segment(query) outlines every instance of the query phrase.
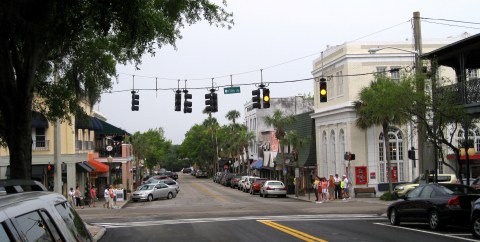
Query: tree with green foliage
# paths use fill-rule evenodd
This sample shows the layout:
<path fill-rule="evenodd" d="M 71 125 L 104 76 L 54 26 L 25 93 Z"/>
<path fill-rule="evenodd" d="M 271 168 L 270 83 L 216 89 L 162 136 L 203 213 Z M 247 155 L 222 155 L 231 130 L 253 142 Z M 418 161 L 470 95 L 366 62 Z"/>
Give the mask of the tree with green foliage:
<path fill-rule="evenodd" d="M 249 157 L 249 146 L 253 139 L 254 141 L 256 137 L 256 136 L 254 132 L 250 131 L 248 131 L 246 126 L 242 125 L 239 130 L 238 133 L 237 137 L 237 141 L 239 153 L 241 155 L 243 167 L 243 171 L 248 171 L 250 167 L 246 167 L 248 163 L 244 160 L 244 156 L 243 155 L 245 151 L 245 157 L 246 155 L 248 161 Z"/>
<path fill-rule="evenodd" d="M 291 115 L 289 115 L 285 116 L 280 110 L 275 110 L 272 116 L 268 116 L 264 117 L 264 121 L 266 125 L 270 126 L 274 126 L 273 127 L 275 131 L 275 136 L 279 141 L 281 145 L 284 141 L 285 135 L 285 129 L 290 126 L 295 122 L 295 117 Z M 280 150 L 279 151 L 281 152 L 283 161 L 287 160 L 286 159 L 285 155 L 284 146 L 280 145 Z"/>
<path fill-rule="evenodd" d="M 225 117 L 230 121 L 232 121 L 233 124 L 236 124 L 236 118 L 237 120 L 240 116 L 240 112 L 236 110 L 230 110 L 226 115 Z"/>
<path fill-rule="evenodd" d="M 179 152 L 182 158 L 187 158 L 194 163 L 203 168 L 206 168 L 208 164 L 212 161 L 215 156 L 214 146 L 212 146 L 212 142 L 209 129 L 207 126 L 201 125 L 196 124 L 186 133 L 185 138 L 179 148 Z"/>
<path fill-rule="evenodd" d="M 178 0 L 174 1 L 140 0 L 119 1 L 105 0 L 100 1 L 94 0 L 79 1 L 63 0 L 19 0 L 0 2 L 0 87 L 0 139 L 4 141 L 8 147 L 10 156 L 11 178 L 18 179 L 30 179 L 32 155 L 31 132 L 32 110 L 41 112 L 50 120 L 70 121 L 71 114 L 76 115 L 84 111 L 79 105 L 79 100 L 87 100 L 91 106 L 98 100 L 102 92 L 111 88 L 111 79 L 116 76 L 115 64 L 125 64 L 132 61 L 136 64 L 141 63 L 141 58 L 146 52 L 155 55 L 155 46 L 174 45 L 181 36 L 180 31 L 186 24 L 190 25 L 205 20 L 216 26 L 232 26 L 232 14 L 227 12 L 224 8 L 207 0 Z"/>
<path fill-rule="evenodd" d="M 354 107 L 357 116 L 356 125 L 362 129 L 367 129 L 374 126 L 380 126 L 382 127 L 387 164 L 389 188 L 389 192 L 392 192 L 391 158 L 389 154 L 390 146 L 388 130 L 391 125 L 403 125 L 412 119 L 409 112 L 413 103 L 411 98 L 415 97 L 414 89 L 411 81 L 404 78 L 400 80 L 394 80 L 384 75 L 376 75 L 375 80 L 371 82 L 369 86 L 362 88 L 359 95 L 359 100 L 354 102 Z"/>

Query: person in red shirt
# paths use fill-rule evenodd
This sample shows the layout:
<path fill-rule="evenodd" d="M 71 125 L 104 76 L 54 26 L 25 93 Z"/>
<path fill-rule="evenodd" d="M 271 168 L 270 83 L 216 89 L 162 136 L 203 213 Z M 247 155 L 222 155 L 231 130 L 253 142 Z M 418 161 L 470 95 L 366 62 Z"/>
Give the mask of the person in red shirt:
<path fill-rule="evenodd" d="M 90 194 L 91 202 L 89 204 L 89 208 L 92 204 L 94 208 L 95 206 L 96 208 L 96 204 L 97 194 L 96 189 L 94 185 L 92 185 L 90 189 Z"/>

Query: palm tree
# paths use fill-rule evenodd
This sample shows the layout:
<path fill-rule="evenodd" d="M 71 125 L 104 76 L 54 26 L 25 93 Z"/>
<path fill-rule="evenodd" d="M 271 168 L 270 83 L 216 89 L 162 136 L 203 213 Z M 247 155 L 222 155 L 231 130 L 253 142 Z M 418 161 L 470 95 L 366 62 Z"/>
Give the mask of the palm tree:
<path fill-rule="evenodd" d="M 273 115 L 264 117 L 264 120 L 267 126 L 273 126 L 275 130 L 275 135 L 278 140 L 281 145 L 285 136 L 285 128 L 291 125 L 292 125 L 295 120 L 294 116 L 291 115 L 285 116 L 283 114 L 280 110 L 275 110 Z M 282 156 L 282 157 L 285 162 L 285 156 L 283 144 L 280 149 Z"/>
<path fill-rule="evenodd" d="M 405 124 L 411 119 L 411 115 L 407 111 L 412 106 L 412 102 L 410 98 L 414 95 L 411 83 L 403 79 L 399 81 L 396 81 L 384 75 L 378 75 L 373 82 L 369 86 L 362 89 L 359 95 L 359 100 L 354 102 L 354 107 L 357 116 L 356 125 L 362 129 L 367 129 L 373 126 L 380 126 L 382 127 L 387 164 L 389 187 L 389 192 L 392 192 L 391 158 L 389 153 L 390 147 L 388 129 L 391 125 L 401 125 Z"/>
<path fill-rule="evenodd" d="M 214 175 L 217 171 L 218 167 L 218 150 L 217 135 L 217 131 L 219 128 L 219 124 L 216 118 L 212 117 L 211 112 L 207 112 L 204 109 L 204 113 L 208 113 L 208 118 L 203 121 L 203 125 L 207 128 L 211 136 L 213 150 L 215 151 L 213 163 L 214 167 L 213 172 Z"/>
<path fill-rule="evenodd" d="M 242 127 L 239 131 L 238 138 L 238 142 L 239 154 L 243 154 L 244 149 L 245 150 L 247 159 L 249 158 L 249 155 L 248 150 L 250 142 L 256 138 L 256 137 L 255 133 L 251 131 L 247 131 L 247 127 L 246 126 L 242 126 Z M 241 156 L 242 160 L 243 165 L 244 163 L 244 167 L 243 171 L 248 170 L 248 166 L 246 170 L 245 168 L 246 164 L 244 159 L 243 157 L 245 156 Z"/>
<path fill-rule="evenodd" d="M 234 124 L 237 122 L 235 122 L 240 116 L 240 115 L 239 111 L 235 110 L 231 110 L 226 114 L 225 118 L 226 118 Z"/>

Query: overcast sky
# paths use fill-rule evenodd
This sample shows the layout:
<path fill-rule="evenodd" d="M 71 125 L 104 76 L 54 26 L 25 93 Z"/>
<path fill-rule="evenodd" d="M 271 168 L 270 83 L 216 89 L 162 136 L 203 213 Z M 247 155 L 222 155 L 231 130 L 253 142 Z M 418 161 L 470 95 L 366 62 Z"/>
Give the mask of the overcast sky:
<path fill-rule="evenodd" d="M 396 1 L 374 0 L 326 1 L 246 0 L 229 0 L 226 9 L 234 14 L 235 24 L 231 30 L 211 26 L 204 22 L 182 28 L 183 39 L 177 41 L 177 51 L 170 46 L 159 49 L 154 57 L 145 54 L 140 70 L 135 70 L 134 66 L 118 65 L 119 79 L 114 81 L 113 93 L 102 94 L 101 102 L 94 106 L 96 110 L 107 116 L 108 122 L 131 133 L 162 127 L 165 131 L 165 136 L 175 144 L 180 144 L 190 127 L 203 121 L 207 116 L 202 113 L 206 94 L 213 78 L 215 86 L 230 85 L 230 74 L 234 84 L 260 83 L 260 69 L 263 69 L 263 82 L 275 82 L 311 78 L 312 63 L 328 45 L 332 46 L 354 41 L 373 42 L 412 40 L 413 34 L 410 21 L 415 11 L 419 11 L 422 18 L 431 18 L 421 21 L 422 38 L 427 39 L 434 39 L 460 35 L 465 32 L 476 34 L 480 32 L 480 25 L 436 20 L 441 19 L 480 23 L 480 2 L 467 0 L 410 0 Z M 228 123 L 224 115 L 231 110 L 238 110 L 241 114 L 240 121 L 244 120 L 244 104 L 251 99 L 251 92 L 256 86 L 241 86 L 241 94 L 224 94 L 223 87 L 218 90 L 219 112 L 214 114 L 222 126 Z M 271 98 L 308 94 L 313 94 L 313 81 L 305 81 L 288 84 L 270 84 Z M 174 112 L 174 91 L 178 78 L 183 89 L 187 80 L 187 88 L 206 88 L 190 90 L 193 96 L 193 113 L 187 114 L 180 112 Z M 133 75 L 135 75 L 135 89 L 155 89 L 156 87 L 170 90 L 140 90 L 140 103 L 138 112 L 131 112 L 131 96 L 130 91 L 133 87 Z"/>

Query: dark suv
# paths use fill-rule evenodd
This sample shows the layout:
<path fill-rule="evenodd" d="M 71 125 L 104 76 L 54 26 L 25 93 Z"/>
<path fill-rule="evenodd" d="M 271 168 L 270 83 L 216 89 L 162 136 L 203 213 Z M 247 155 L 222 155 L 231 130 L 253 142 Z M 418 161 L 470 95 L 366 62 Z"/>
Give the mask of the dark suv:
<path fill-rule="evenodd" d="M 94 241 L 82 220 L 63 195 L 47 191 L 43 185 L 34 181 L 28 181 L 0 180 L 0 191 L 2 191 L 0 198 L 0 238 L 5 241 Z"/>

